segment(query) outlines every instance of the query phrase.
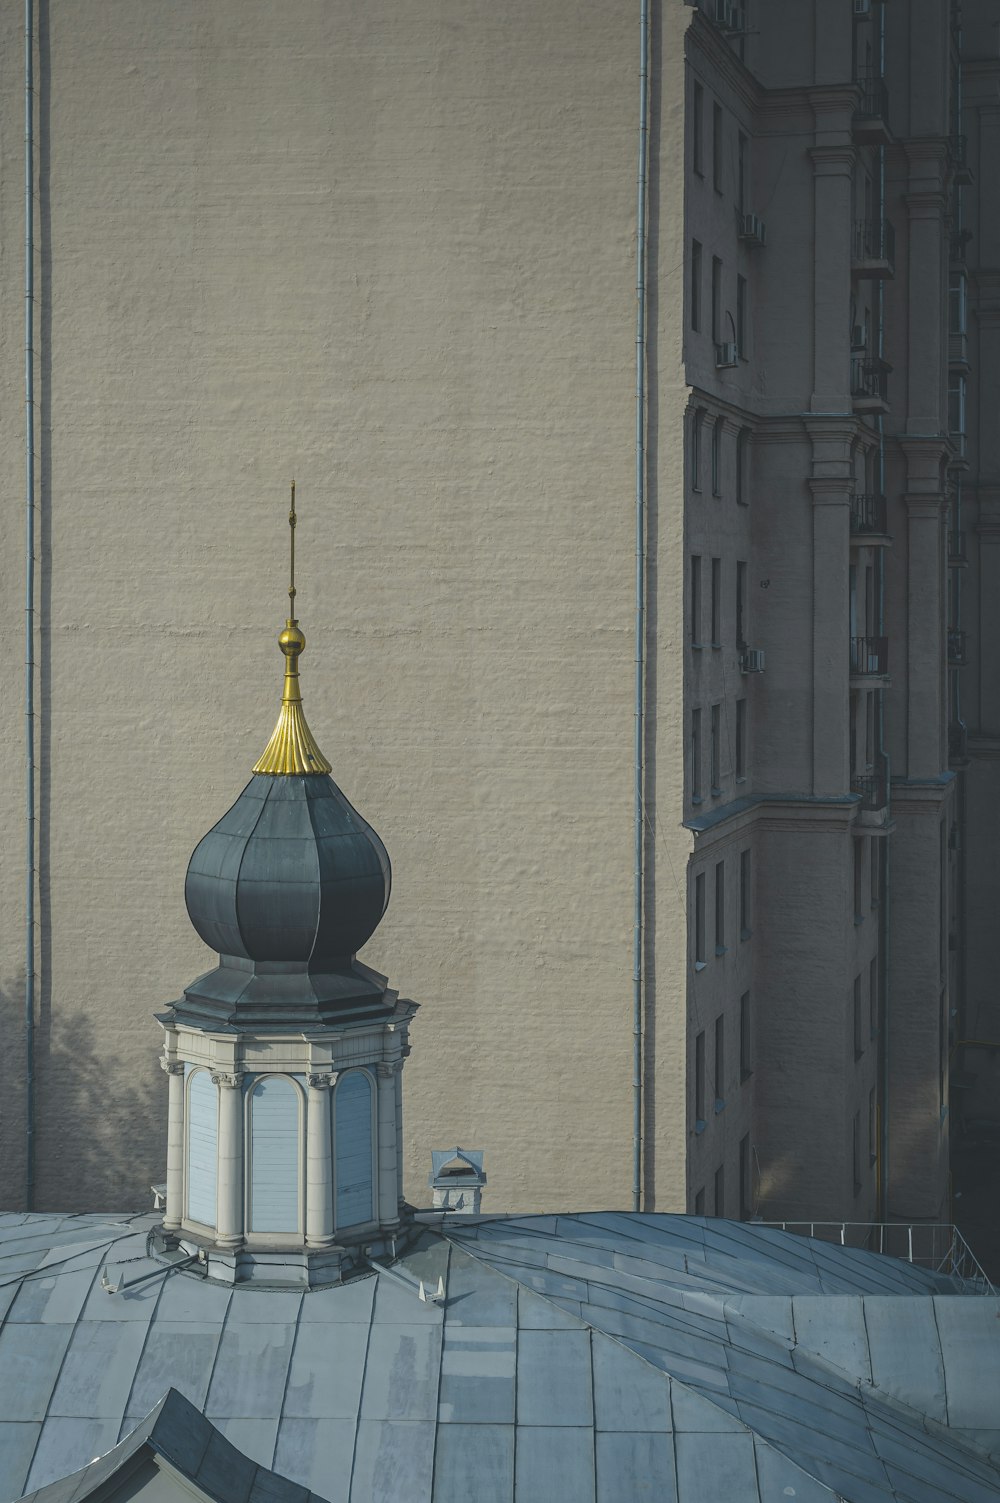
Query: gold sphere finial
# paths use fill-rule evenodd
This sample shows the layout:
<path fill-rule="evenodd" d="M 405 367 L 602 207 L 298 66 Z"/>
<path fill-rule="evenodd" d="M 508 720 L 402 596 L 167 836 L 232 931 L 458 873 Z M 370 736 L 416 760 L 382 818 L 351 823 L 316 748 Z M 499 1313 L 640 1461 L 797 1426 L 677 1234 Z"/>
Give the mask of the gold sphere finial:
<path fill-rule="evenodd" d="M 296 621 L 290 619 L 278 639 L 281 651 L 286 657 L 297 656 L 305 649 L 306 640 Z"/>

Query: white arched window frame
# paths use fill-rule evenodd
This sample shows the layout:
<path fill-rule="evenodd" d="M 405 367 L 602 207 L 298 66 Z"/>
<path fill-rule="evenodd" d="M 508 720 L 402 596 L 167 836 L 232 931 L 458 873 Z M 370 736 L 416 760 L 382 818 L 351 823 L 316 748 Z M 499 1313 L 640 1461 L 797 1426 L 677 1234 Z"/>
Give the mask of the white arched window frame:
<path fill-rule="evenodd" d="M 246 1234 L 255 1237 L 300 1237 L 304 1228 L 304 1158 L 306 1098 L 301 1083 L 291 1076 L 274 1073 L 248 1075 L 244 1084 L 245 1204 Z M 294 1122 L 281 1122 L 281 1108 L 264 1107 L 268 1085 L 279 1088 L 286 1101 L 294 1102 Z M 255 1114 L 260 1135 L 255 1141 Z"/>
<path fill-rule="evenodd" d="M 359 1068 L 342 1072 L 333 1091 L 332 1137 L 334 1216 L 336 1230 L 365 1225 L 376 1220 L 377 1174 L 377 1090 L 373 1074 L 368 1069 Z M 363 1080 L 367 1093 L 367 1103 L 360 1093 L 359 1084 Z"/>
<path fill-rule="evenodd" d="M 185 1219 L 214 1230 L 217 1224 L 218 1135 L 219 1092 L 208 1069 L 199 1067 L 191 1070 L 185 1083 L 184 1200 Z"/>

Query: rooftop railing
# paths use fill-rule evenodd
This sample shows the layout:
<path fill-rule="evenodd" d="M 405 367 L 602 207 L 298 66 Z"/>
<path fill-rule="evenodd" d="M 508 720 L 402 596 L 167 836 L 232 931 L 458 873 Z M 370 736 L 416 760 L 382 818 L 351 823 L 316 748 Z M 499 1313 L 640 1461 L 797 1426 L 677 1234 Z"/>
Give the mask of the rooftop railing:
<path fill-rule="evenodd" d="M 953 1224 L 922 1224 L 803 1221 L 766 1221 L 764 1225 L 827 1242 L 902 1259 L 912 1264 L 953 1278 L 964 1292 L 993 1295 L 1000 1293 L 987 1276 L 962 1235 Z"/>

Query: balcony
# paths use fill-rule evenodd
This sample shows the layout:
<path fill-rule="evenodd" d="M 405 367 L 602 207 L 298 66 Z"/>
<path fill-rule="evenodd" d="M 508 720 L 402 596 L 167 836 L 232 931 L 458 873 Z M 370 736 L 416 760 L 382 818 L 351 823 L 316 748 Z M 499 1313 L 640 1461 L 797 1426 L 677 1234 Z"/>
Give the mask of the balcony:
<path fill-rule="evenodd" d="M 882 280 L 894 277 L 895 243 L 893 224 L 883 216 L 855 220 L 852 250 L 852 272 L 856 277 Z"/>
<path fill-rule="evenodd" d="M 949 567 L 966 567 L 968 563 L 966 534 L 964 530 L 948 532 L 947 559 Z"/>
<path fill-rule="evenodd" d="M 967 632 L 957 628 L 947 628 L 947 662 L 949 667 L 963 667 L 967 665 Z"/>
<path fill-rule="evenodd" d="M 854 114 L 852 128 L 855 140 L 866 145 L 890 145 L 892 138 L 888 123 L 888 92 L 883 78 L 873 71 L 864 71 L 856 81 L 860 91 L 860 98 Z"/>
<path fill-rule="evenodd" d="M 889 410 L 887 390 L 887 378 L 892 368 L 887 362 L 876 357 L 858 356 L 851 361 L 851 395 L 853 411 L 862 415 L 886 414 Z"/>
<path fill-rule="evenodd" d="M 963 720 L 950 720 L 948 730 L 948 743 L 949 761 L 951 765 L 965 765 L 968 761 L 968 728 Z"/>
<path fill-rule="evenodd" d="M 884 636 L 869 636 L 852 636 L 849 640 L 849 657 L 850 675 L 852 679 L 864 679 L 876 677 L 884 677 L 888 672 L 888 639 Z"/>
<path fill-rule="evenodd" d="M 862 814 L 881 814 L 887 808 L 889 800 L 889 785 L 887 759 L 883 756 L 879 756 L 871 771 L 851 775 L 851 792 L 860 797 L 860 807 Z"/>
<path fill-rule="evenodd" d="M 853 493 L 850 498 L 850 530 L 852 538 L 865 540 L 872 539 L 887 540 L 887 503 L 885 495 L 880 493 Z"/>

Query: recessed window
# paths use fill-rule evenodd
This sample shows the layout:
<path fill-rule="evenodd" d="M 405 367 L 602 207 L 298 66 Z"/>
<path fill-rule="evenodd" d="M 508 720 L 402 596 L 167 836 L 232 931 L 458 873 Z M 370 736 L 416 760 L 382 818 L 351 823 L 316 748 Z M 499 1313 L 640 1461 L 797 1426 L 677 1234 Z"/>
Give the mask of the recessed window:
<path fill-rule="evenodd" d="M 720 1165 L 715 1172 L 714 1183 L 715 1215 L 720 1218 L 725 1216 L 725 1178 L 724 1165 Z"/>
<path fill-rule="evenodd" d="M 852 1127 L 852 1161 L 854 1194 L 858 1195 L 862 1188 L 861 1165 L 861 1141 L 860 1112 L 855 1112 Z"/>
<path fill-rule="evenodd" d="M 695 880 L 695 916 L 694 935 L 695 961 L 696 969 L 703 969 L 706 963 L 705 938 L 705 874 L 699 874 Z"/>
<path fill-rule="evenodd" d="M 721 647 L 721 574 L 722 562 L 720 557 L 712 557 L 711 562 L 711 577 L 710 581 L 711 589 L 711 645 L 715 648 Z"/>
<path fill-rule="evenodd" d="M 854 979 L 853 990 L 853 1038 L 854 1056 L 856 1060 L 860 1058 L 864 1050 L 862 1023 L 862 978 L 859 973 Z"/>
<path fill-rule="evenodd" d="M 725 1107 L 725 1018 L 721 1013 L 716 1019 L 714 1032 L 715 1050 L 715 1074 L 714 1078 L 715 1100 L 715 1110 L 717 1114 Z"/>
<path fill-rule="evenodd" d="M 703 135 L 704 91 L 701 83 L 695 82 L 693 86 L 692 125 L 692 163 L 694 172 L 701 176 L 703 175 Z"/>
<path fill-rule="evenodd" d="M 702 244 L 695 238 L 692 242 L 690 270 L 690 307 L 691 327 L 693 331 L 699 331 L 701 326 L 701 295 L 702 273 Z"/>
<path fill-rule="evenodd" d="M 702 1030 L 696 1037 L 695 1045 L 695 1122 L 704 1124 L 705 1118 L 705 1034 Z"/>
<path fill-rule="evenodd" d="M 693 491 L 698 492 L 701 488 L 701 440 L 704 411 L 700 407 L 693 410 L 691 425 L 691 483 Z"/>
<path fill-rule="evenodd" d="M 720 782 L 721 707 L 719 703 L 711 705 L 710 722 L 710 769 L 711 779 L 710 788 L 712 795 L 718 797 L 721 791 Z"/>
<path fill-rule="evenodd" d="M 702 611 L 701 556 L 693 555 L 690 562 L 690 632 L 692 646 L 701 648 Z"/>
<path fill-rule="evenodd" d="M 713 165 L 713 187 L 718 192 L 722 193 L 723 132 L 723 114 L 722 107 L 717 103 L 713 103 L 713 139 L 712 143 Z"/>
<path fill-rule="evenodd" d="M 747 136 L 739 131 L 738 136 L 737 163 L 737 206 L 738 212 L 741 217 L 746 214 L 748 160 L 749 156 Z"/>
<path fill-rule="evenodd" d="M 750 938 L 752 931 L 752 912 L 751 905 L 752 895 L 751 872 L 751 851 L 749 847 L 740 852 L 740 921 L 741 939 L 745 940 Z"/>
<path fill-rule="evenodd" d="M 715 952 L 717 956 L 725 953 L 725 864 L 723 860 L 715 865 Z"/>
<path fill-rule="evenodd" d="M 878 908 L 880 901 L 880 847 L 873 836 L 870 842 L 870 903 L 873 910 Z"/>
<path fill-rule="evenodd" d="M 745 1081 L 752 1073 L 753 1067 L 752 1057 L 751 1008 L 751 993 L 747 991 L 740 996 L 740 1069 L 741 1081 Z"/>
<path fill-rule="evenodd" d="M 736 646 L 738 650 L 744 649 L 746 645 L 747 563 L 743 561 L 736 561 L 736 589 L 735 608 Z"/>
<path fill-rule="evenodd" d="M 694 1201 L 694 1214 L 697 1216 L 704 1216 L 705 1212 L 705 1190 L 702 1186 L 696 1193 Z"/>
<path fill-rule="evenodd" d="M 739 1148 L 740 1176 L 740 1219 L 744 1221 L 749 1220 L 753 1212 L 752 1177 L 752 1163 L 750 1141 L 750 1137 L 747 1133 L 741 1138 Z"/>
<path fill-rule="evenodd" d="M 863 845 L 862 839 L 854 839 L 853 844 L 853 898 L 854 920 L 857 925 L 863 922 Z"/>
<path fill-rule="evenodd" d="M 744 428 L 738 433 L 736 443 L 736 503 L 742 505 L 747 505 L 749 501 L 749 440 L 750 434 L 749 430 Z"/>
<path fill-rule="evenodd" d="M 742 276 L 738 274 L 736 288 L 736 337 L 737 353 L 741 358 L 745 358 L 747 354 L 747 302 L 748 298 L 747 289 L 747 280 Z"/>
<path fill-rule="evenodd" d="M 724 423 L 720 416 L 713 424 L 711 446 L 711 469 L 712 491 L 714 496 L 721 496 L 721 457 L 722 439 Z"/>
<path fill-rule="evenodd" d="M 950 272 L 949 295 L 949 328 L 951 333 L 962 335 L 967 332 L 967 276 L 965 270 L 954 269 Z"/>
<path fill-rule="evenodd" d="M 875 1165 L 877 1158 L 877 1138 L 878 1120 L 876 1090 L 873 1086 L 869 1092 L 868 1125 L 869 1160 L 871 1165 Z"/>
<path fill-rule="evenodd" d="M 747 702 L 745 698 L 736 699 L 735 709 L 736 719 L 735 742 L 735 774 L 737 781 L 744 781 L 747 775 Z"/>
<path fill-rule="evenodd" d="M 701 721 L 702 713 L 700 708 L 694 708 L 692 712 L 690 758 L 691 796 L 694 803 L 699 803 L 702 798 L 701 758 L 702 726 Z"/>
<path fill-rule="evenodd" d="M 878 957 L 872 957 L 869 968 L 869 1032 L 872 1039 L 877 1038 L 880 1026 L 879 981 Z"/>
<path fill-rule="evenodd" d="M 712 339 L 717 345 L 722 339 L 722 262 L 720 258 L 712 257 L 712 276 L 711 291 L 712 305 L 711 309 L 712 323 Z"/>

